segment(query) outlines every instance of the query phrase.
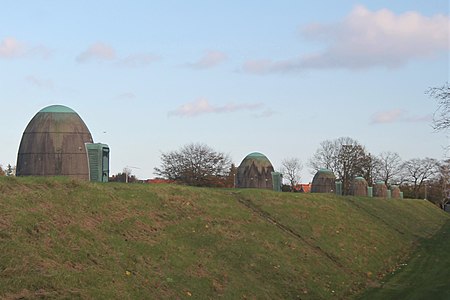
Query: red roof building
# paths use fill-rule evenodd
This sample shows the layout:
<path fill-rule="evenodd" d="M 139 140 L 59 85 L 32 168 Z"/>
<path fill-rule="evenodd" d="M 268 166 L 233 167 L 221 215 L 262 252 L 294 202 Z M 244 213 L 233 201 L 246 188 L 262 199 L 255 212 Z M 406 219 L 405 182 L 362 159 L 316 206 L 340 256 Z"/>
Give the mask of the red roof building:
<path fill-rule="evenodd" d="M 311 183 L 306 183 L 308 184 L 298 184 L 294 187 L 295 191 L 295 192 L 299 192 L 310 193 L 311 191 Z"/>

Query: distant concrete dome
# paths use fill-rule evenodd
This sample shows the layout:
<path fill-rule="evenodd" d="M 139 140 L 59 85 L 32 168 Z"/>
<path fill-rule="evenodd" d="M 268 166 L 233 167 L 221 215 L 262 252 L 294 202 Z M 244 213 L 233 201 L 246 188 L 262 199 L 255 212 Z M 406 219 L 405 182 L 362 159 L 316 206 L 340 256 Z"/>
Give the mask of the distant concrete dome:
<path fill-rule="evenodd" d="M 368 196 L 368 184 L 366 180 L 362 177 L 355 177 L 352 183 L 352 195 L 355 196 Z"/>
<path fill-rule="evenodd" d="M 312 182 L 311 191 L 313 193 L 332 193 L 335 191 L 336 183 L 335 185 L 336 178 L 334 174 L 331 170 L 325 169 L 320 169 L 315 175 Z"/>
<path fill-rule="evenodd" d="M 28 124 L 23 134 L 18 153 L 16 176 L 67 176 L 80 179 L 89 180 L 89 171 L 85 143 L 92 143 L 93 139 L 86 125 L 77 113 L 70 108 L 62 105 L 53 105 L 44 108 L 37 113 Z"/>
<path fill-rule="evenodd" d="M 236 177 L 236 187 L 241 188 L 252 188 L 271 189 L 273 188 L 272 179 L 272 172 L 274 172 L 274 168 L 268 158 L 263 154 L 258 152 L 254 152 L 246 156 L 238 167 Z"/>
<path fill-rule="evenodd" d="M 395 185 L 392 185 L 391 188 L 391 197 L 393 198 L 400 199 L 401 197 L 401 191 L 399 187 Z"/>
<path fill-rule="evenodd" d="M 376 197 L 387 198 L 388 196 L 387 187 L 384 181 L 379 181 L 374 185 L 373 192 L 373 196 Z"/>

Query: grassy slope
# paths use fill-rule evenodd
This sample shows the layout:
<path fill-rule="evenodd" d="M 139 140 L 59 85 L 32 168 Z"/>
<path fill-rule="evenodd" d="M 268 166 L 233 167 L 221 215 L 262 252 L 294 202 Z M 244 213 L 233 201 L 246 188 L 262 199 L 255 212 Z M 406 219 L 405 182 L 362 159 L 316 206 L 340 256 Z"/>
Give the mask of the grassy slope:
<path fill-rule="evenodd" d="M 157 185 L 93 184 L 63 179 L 27 178 L 0 178 L 0 298 L 75 298 L 218 298 L 287 298 L 292 299 L 347 298 L 368 286 L 377 286 L 380 278 L 398 267 L 421 239 L 430 237 L 448 220 L 448 216 L 425 201 L 337 198 L 330 195 L 273 193 L 269 191 L 200 189 L 170 185 Z"/>
<path fill-rule="evenodd" d="M 406 299 L 411 300 L 428 299 L 439 300 L 450 299 L 450 258 L 449 254 L 450 246 L 450 222 L 447 222 L 436 235 L 429 239 L 422 241 L 421 246 L 414 253 L 411 260 L 400 269 L 388 276 L 385 284 L 381 287 L 370 289 L 361 296 L 361 299 Z"/>

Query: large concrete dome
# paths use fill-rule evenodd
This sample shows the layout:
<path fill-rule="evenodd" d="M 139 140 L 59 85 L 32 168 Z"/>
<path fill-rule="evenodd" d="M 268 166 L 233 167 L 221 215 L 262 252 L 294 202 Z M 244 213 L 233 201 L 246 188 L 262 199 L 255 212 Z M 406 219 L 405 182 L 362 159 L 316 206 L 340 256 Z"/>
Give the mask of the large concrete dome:
<path fill-rule="evenodd" d="M 258 188 L 271 189 L 273 188 L 272 181 L 272 172 L 274 172 L 274 168 L 268 158 L 264 154 L 257 152 L 253 152 L 255 153 L 251 153 L 245 157 L 239 166 L 237 170 L 236 187 L 243 188 Z"/>
<path fill-rule="evenodd" d="M 40 110 L 32 119 L 27 126 L 23 134 L 18 153 L 16 176 L 67 176 L 82 179 L 89 180 L 89 170 L 85 144 L 93 142 L 91 134 L 86 125 L 77 113 L 68 107 L 60 105 L 53 105 Z"/>

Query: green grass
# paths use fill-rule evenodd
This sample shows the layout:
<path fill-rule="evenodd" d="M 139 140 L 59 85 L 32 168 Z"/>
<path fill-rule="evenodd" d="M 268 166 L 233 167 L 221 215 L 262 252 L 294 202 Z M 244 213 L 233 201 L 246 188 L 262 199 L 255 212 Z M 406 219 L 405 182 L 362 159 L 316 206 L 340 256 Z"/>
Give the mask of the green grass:
<path fill-rule="evenodd" d="M 423 239 L 419 248 L 414 253 L 408 263 L 403 265 L 386 277 L 381 287 L 370 289 L 361 296 L 361 299 L 434 299 L 438 300 L 450 299 L 450 258 L 449 254 L 450 250 L 450 222 L 447 222 L 436 235 L 429 239 Z"/>
<path fill-rule="evenodd" d="M 227 299 L 319 299 L 356 297 L 367 287 L 381 285 L 385 277 L 407 260 L 420 243 L 424 244 L 449 219 L 447 215 L 426 201 L 368 199 L 316 194 L 293 194 L 256 190 L 208 189 L 185 187 L 175 185 L 97 184 L 61 178 L 3 178 L 0 183 L 0 298 L 12 299 L 57 298 L 112 298 L 133 299 L 152 298 L 209 299 L 221 297 Z"/>

